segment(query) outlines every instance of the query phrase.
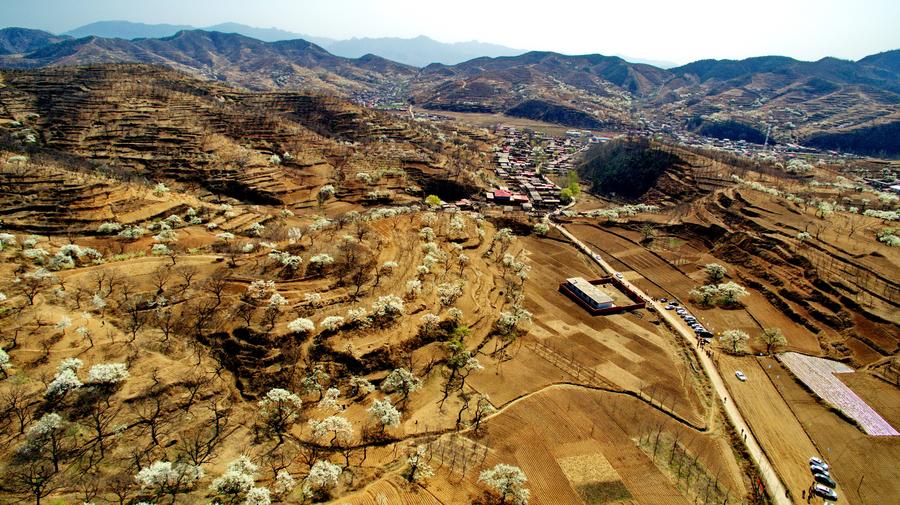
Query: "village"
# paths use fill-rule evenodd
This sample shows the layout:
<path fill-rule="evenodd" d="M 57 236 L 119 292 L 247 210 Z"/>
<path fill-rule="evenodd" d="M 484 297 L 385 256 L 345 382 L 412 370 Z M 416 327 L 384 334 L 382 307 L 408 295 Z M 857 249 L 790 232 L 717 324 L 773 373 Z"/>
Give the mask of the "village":
<path fill-rule="evenodd" d="M 569 130 L 564 137 L 555 136 L 526 129 L 521 129 L 508 126 L 499 126 L 497 130 L 503 140 L 494 153 L 497 166 L 495 170 L 497 178 L 500 182 L 497 188 L 484 194 L 487 202 L 501 207 L 505 211 L 522 210 L 528 212 L 543 213 L 553 211 L 565 203 L 560 198 L 561 188 L 553 179 L 560 179 L 568 175 L 569 171 L 574 169 L 577 156 L 588 149 L 591 144 L 608 141 L 607 137 L 596 136 L 591 131 Z"/>

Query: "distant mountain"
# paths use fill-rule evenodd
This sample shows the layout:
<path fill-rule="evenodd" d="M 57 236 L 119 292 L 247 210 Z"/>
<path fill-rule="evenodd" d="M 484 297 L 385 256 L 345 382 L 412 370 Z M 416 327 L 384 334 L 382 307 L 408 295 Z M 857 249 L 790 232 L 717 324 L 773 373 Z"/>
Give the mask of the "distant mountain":
<path fill-rule="evenodd" d="M 641 64 L 645 64 L 653 66 L 664 69 L 670 69 L 679 66 L 679 64 L 674 62 L 664 60 L 660 60 L 641 58 L 630 56 L 618 54 L 616 56 L 617 56 L 631 63 Z"/>
<path fill-rule="evenodd" d="M 267 42 L 302 39 L 323 47 L 335 55 L 351 58 L 357 58 L 371 54 L 409 65 L 422 67 L 434 62 L 446 64 L 454 64 L 482 56 L 494 57 L 520 54 L 524 51 L 498 45 L 478 42 L 442 43 L 424 36 L 409 39 L 397 38 L 355 38 L 347 40 L 337 40 L 292 32 L 276 28 L 259 28 L 237 23 L 227 22 L 199 29 L 227 33 L 235 33 Z M 75 38 L 91 36 L 128 39 L 169 37 L 181 31 L 198 29 L 189 25 L 148 24 L 125 21 L 102 21 L 89 24 L 72 30 L 63 34 Z"/>
<path fill-rule="evenodd" d="M 0 57 L 0 64 L 10 67 L 25 68 L 130 62 L 165 65 L 206 79 L 228 81 L 251 89 L 270 90 L 285 88 L 302 89 L 348 93 L 365 90 L 414 75 L 416 69 L 375 56 L 357 59 L 351 59 L 335 56 L 318 46 L 304 40 L 265 42 L 240 35 L 198 30 L 186 30 L 169 37 L 128 40 L 117 38 L 87 37 L 50 44 L 30 53 Z"/>
<path fill-rule="evenodd" d="M 156 24 L 149 24 L 126 21 L 101 21 L 79 27 L 63 34 L 76 38 L 92 36 L 107 38 L 120 38 L 130 40 L 141 38 L 160 38 L 172 36 L 181 31 L 191 31 L 199 28 L 188 25 Z M 324 47 L 336 41 L 332 39 L 312 36 L 287 31 L 275 28 L 259 28 L 241 24 L 228 22 L 206 27 L 200 29 L 207 31 L 215 31 L 225 33 L 235 33 L 263 41 L 270 42 L 285 40 L 303 39 Z"/>
<path fill-rule="evenodd" d="M 50 44 L 60 42 L 68 38 L 54 35 L 48 32 L 37 30 L 11 27 L 0 29 L 0 54 L 13 54 L 30 52 Z"/>
<path fill-rule="evenodd" d="M 302 34 L 283 30 L 276 28 L 261 28 L 235 23 L 228 22 L 202 28 L 204 31 L 216 31 L 226 33 L 235 33 L 267 42 L 301 39 L 311 42 L 327 49 L 329 45 L 337 41 L 333 39 Z"/>
<path fill-rule="evenodd" d="M 157 24 L 149 24 L 116 20 L 111 21 L 101 21 L 88 24 L 69 31 L 62 34 L 75 38 L 82 38 L 91 36 L 107 38 L 118 38 L 130 40 L 140 38 L 158 38 L 170 36 L 180 31 L 194 29 L 194 27 L 187 25 Z"/>
<path fill-rule="evenodd" d="M 526 52 L 494 44 L 483 43 L 477 41 L 453 43 L 442 43 L 425 36 L 412 38 L 355 38 L 334 42 L 324 46 L 331 52 L 337 55 L 354 58 L 370 53 L 413 66 L 424 67 L 432 63 L 452 65 L 480 57 L 512 56 Z"/>

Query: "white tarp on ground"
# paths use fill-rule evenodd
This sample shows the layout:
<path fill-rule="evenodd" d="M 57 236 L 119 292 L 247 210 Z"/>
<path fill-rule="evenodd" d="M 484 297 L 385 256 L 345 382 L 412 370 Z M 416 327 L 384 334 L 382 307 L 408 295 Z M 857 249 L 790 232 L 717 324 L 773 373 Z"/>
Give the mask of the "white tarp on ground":
<path fill-rule="evenodd" d="M 859 424 L 867 434 L 875 436 L 900 436 L 898 432 L 884 419 L 854 392 L 834 375 L 838 373 L 853 373 L 854 369 L 839 362 L 792 352 L 779 354 L 780 361 L 801 381 L 818 396 L 840 410 Z"/>

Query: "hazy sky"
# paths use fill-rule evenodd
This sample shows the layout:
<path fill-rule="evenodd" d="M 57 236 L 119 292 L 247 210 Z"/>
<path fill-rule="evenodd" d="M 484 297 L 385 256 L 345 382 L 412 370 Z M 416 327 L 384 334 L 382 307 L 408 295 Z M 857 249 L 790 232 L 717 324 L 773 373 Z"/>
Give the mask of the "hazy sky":
<path fill-rule="evenodd" d="M 518 48 L 550 50 L 571 54 L 591 53 L 618 54 L 683 63 L 704 58 L 732 58 L 776 54 L 811 60 L 827 56 L 856 59 L 866 55 L 900 47 L 900 0 L 695 0 L 689 1 L 655 0 L 513 0 L 371 0 L 153 0 L 141 1 L 107 0 L 0 0 L 0 26 L 24 26 L 60 33 L 97 20 L 120 20 L 205 26 L 230 21 L 261 27 L 275 27 L 305 34 L 335 38 L 396 36 L 411 37 L 423 34 L 445 42 L 477 40 Z"/>

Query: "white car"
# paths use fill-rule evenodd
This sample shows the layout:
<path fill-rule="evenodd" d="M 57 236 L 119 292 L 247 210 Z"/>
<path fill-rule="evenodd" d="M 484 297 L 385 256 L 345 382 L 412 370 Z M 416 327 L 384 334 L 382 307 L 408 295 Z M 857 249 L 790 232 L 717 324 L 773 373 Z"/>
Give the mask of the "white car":
<path fill-rule="evenodd" d="M 742 382 L 746 382 L 747 380 L 747 378 L 745 374 L 741 371 L 736 371 L 735 374 L 736 378 Z"/>
<path fill-rule="evenodd" d="M 809 460 L 810 467 L 815 466 L 823 468 L 826 470 L 828 470 L 830 466 L 821 459 L 817 457 L 811 457 Z"/>
<path fill-rule="evenodd" d="M 623 278 L 623 274 L 622 274 L 618 272 L 616 274 L 615 272 L 615 277 L 619 279 L 621 279 Z"/>

